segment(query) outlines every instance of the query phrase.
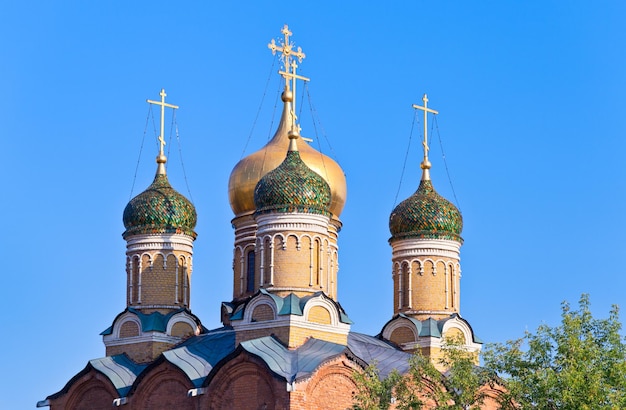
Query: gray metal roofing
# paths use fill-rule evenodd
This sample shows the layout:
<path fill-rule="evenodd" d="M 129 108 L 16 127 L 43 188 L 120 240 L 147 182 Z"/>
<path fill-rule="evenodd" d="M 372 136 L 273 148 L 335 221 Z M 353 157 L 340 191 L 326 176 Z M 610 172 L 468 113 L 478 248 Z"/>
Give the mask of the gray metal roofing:
<path fill-rule="evenodd" d="M 125 355 L 121 355 L 111 356 L 98 359 L 90 360 L 90 366 L 104 374 L 111 382 L 117 390 L 120 397 L 124 397 L 134 382 L 137 377 L 148 365 L 140 365 L 135 363 Z"/>
<path fill-rule="evenodd" d="M 181 369 L 189 378 L 196 387 L 200 387 L 206 377 L 217 363 L 229 354 L 235 350 L 235 332 L 230 328 L 223 328 L 206 334 L 197 336 L 189 339 L 183 343 L 177 348 L 166 351 L 163 354 L 167 360 Z"/>
<path fill-rule="evenodd" d="M 288 349 L 279 341 L 271 336 L 245 341 L 240 344 L 242 350 L 264 361 L 272 372 L 290 382 L 308 377 L 325 362 L 342 354 L 352 355 L 363 364 L 376 363 L 381 377 L 386 377 L 394 368 L 404 374 L 408 369 L 408 362 L 410 355 L 377 338 L 358 333 L 350 332 L 347 346 L 311 338 L 296 349 Z M 196 387 L 200 387 L 218 363 L 228 356 L 236 352 L 235 333 L 232 328 L 226 327 L 190 338 L 178 346 L 163 353 L 163 358 L 182 370 Z M 106 376 L 116 388 L 120 397 L 126 397 L 137 377 L 149 366 L 145 364 L 136 364 L 125 355 L 118 355 L 93 360 L 89 362 L 92 367 Z"/>
<path fill-rule="evenodd" d="M 273 372 L 286 379 L 290 383 L 295 380 L 310 376 L 322 363 L 339 355 L 345 351 L 346 346 L 329 342 L 314 339 L 310 339 L 301 346 L 294 350 L 290 350 L 283 346 L 279 341 L 269 336 L 242 342 L 241 344 L 242 348 L 263 360 Z"/>
<path fill-rule="evenodd" d="M 408 371 L 411 354 L 402 351 L 378 338 L 359 333 L 350 332 L 348 336 L 348 347 L 353 354 L 367 364 L 375 363 L 378 369 L 381 378 L 386 377 L 391 371 L 395 369 L 402 374 Z"/>

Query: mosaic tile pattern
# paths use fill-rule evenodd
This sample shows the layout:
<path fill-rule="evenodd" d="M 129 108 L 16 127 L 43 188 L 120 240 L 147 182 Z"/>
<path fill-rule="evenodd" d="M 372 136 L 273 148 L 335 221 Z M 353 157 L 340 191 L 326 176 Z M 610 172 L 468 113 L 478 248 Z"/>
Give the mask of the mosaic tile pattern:
<path fill-rule="evenodd" d="M 124 238 L 138 234 L 161 233 L 181 233 L 189 235 L 195 238 L 197 234 L 193 231 L 197 222 L 197 216 L 195 208 L 186 198 L 171 187 L 166 175 L 157 175 L 151 185 L 143 192 L 132 199 L 125 208 L 123 215 L 123 222 L 126 230 L 123 234 Z"/>
<path fill-rule="evenodd" d="M 436 192 L 430 180 L 422 180 L 416 192 L 397 206 L 390 215 L 389 226 L 393 239 L 417 238 L 440 239 L 447 239 L 462 242 L 460 235 L 463 227 L 462 216 L 456 207 Z"/>
<path fill-rule="evenodd" d="M 331 198 L 331 192 L 328 183 L 319 175 L 313 171 L 302 161 L 298 151 L 289 151 L 284 161 L 275 169 L 267 173 L 256 185 L 254 195 L 254 201 L 257 213 L 280 212 L 298 212 L 330 215 L 329 209 Z"/>

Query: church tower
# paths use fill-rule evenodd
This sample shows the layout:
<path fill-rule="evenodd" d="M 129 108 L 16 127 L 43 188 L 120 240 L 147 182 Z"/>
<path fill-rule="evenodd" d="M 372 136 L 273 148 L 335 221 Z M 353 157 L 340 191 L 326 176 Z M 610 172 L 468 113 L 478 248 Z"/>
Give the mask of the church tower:
<path fill-rule="evenodd" d="M 460 317 L 460 280 L 461 276 L 460 249 L 463 241 L 460 235 L 463 225 L 461 213 L 454 205 L 436 192 L 430 177 L 431 164 L 428 156 L 427 113 L 438 114 L 427 106 L 428 98 L 423 95 L 424 106 L 413 105 L 414 108 L 424 111 L 424 156 L 420 166 L 422 173 L 420 184 L 416 192 L 396 206 L 390 215 L 389 228 L 392 236 L 389 240 L 392 250 L 393 306 L 395 317 L 384 326 L 382 335 L 410 352 L 419 349 L 436 362 L 443 338 L 454 335 L 462 338 L 466 347 L 472 351 L 480 351 L 480 342 L 475 336 L 468 322 Z"/>
<path fill-rule="evenodd" d="M 102 333 L 107 356 L 125 353 L 136 362 L 145 362 L 153 360 L 163 351 L 182 341 L 186 337 L 199 334 L 202 328 L 199 319 L 189 311 L 192 265 L 193 243 L 197 235 L 194 230 L 197 219 L 196 210 L 192 203 L 172 187 L 168 180 L 165 166 L 167 159 L 164 153 L 164 114 L 165 106 L 176 110 L 177 106 L 165 103 L 165 89 L 160 92 L 161 101 L 146 100 L 161 107 L 160 151 L 156 158 L 157 168 L 154 180 L 150 186 L 127 204 L 123 214 L 123 221 L 126 229 L 122 236 L 127 241 L 126 260 L 127 285 L 126 310 L 117 316 L 112 326 Z"/>
<path fill-rule="evenodd" d="M 296 80 L 309 80 L 296 73 L 296 59 L 301 62 L 305 56 L 300 47 L 296 50 L 290 40 L 291 33 L 286 25 L 282 31 L 285 40 L 279 46 L 274 40 L 268 45 L 272 52 L 281 54 L 284 70 L 278 72 L 284 77 L 285 85 L 282 95 L 283 109 L 277 132 L 265 147 L 240 161 L 232 171 L 229 183 L 230 204 L 236 216 L 232 221 L 235 232 L 233 271 L 233 302 L 223 303 L 222 320 L 236 329 L 238 342 L 272 333 L 290 347 L 298 346 L 309 337 L 346 344 L 350 321 L 337 302 L 338 247 L 337 239 L 341 224 L 339 217 L 344 205 L 346 196 L 346 184 L 343 172 L 336 162 L 310 147 L 300 136 L 300 130 L 295 113 Z"/>
<path fill-rule="evenodd" d="M 286 25 L 281 31 L 285 38 L 279 46 L 273 39 L 268 46 L 274 53 L 279 52 L 285 69 L 279 72 L 285 79 L 285 90 L 282 96 L 283 106 L 281 118 L 275 135 L 264 147 L 239 161 L 231 173 L 229 181 L 229 201 L 235 216 L 232 222 L 235 233 L 233 260 L 233 300 L 241 300 L 252 295 L 260 289 L 271 287 L 273 278 L 272 272 L 278 260 L 271 259 L 278 255 L 274 242 L 269 240 L 269 236 L 259 237 L 254 199 L 256 185 L 265 174 L 279 166 L 283 161 L 290 144 L 289 133 L 296 125 L 295 91 L 296 79 L 307 79 L 296 74 L 297 63 L 302 61 L 306 57 L 299 46 L 296 50 L 290 39 L 291 33 Z M 303 292 L 323 290 L 330 298 L 337 299 L 336 278 L 338 270 L 336 237 L 341 227 L 340 215 L 345 203 L 347 190 L 345 177 L 342 169 L 335 161 L 313 148 L 302 139 L 298 141 L 298 154 L 304 163 L 327 182 L 331 191 L 331 202 L 329 208 L 328 243 L 316 242 L 314 238 L 294 236 L 284 238 L 286 242 L 296 240 L 296 246 L 309 255 L 309 262 L 311 266 L 310 280 L 301 287 Z"/>

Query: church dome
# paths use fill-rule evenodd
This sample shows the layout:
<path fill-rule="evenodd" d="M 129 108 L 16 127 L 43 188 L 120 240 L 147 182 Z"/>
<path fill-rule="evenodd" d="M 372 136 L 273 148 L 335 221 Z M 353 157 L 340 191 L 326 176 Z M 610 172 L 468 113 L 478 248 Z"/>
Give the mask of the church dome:
<path fill-rule="evenodd" d="M 391 240 L 411 238 L 444 239 L 462 242 L 460 235 L 463 225 L 462 216 L 458 209 L 451 203 L 436 192 L 430 179 L 422 179 L 416 192 L 397 206 L 390 215 L 389 226 L 392 236 Z"/>
<path fill-rule="evenodd" d="M 331 202 L 331 190 L 329 184 L 319 175 L 308 167 L 301 158 L 298 150 L 289 150 L 284 160 L 278 167 L 264 175 L 257 184 L 254 193 L 254 202 L 257 213 L 278 212 L 300 212 L 329 215 L 329 209 Z"/>
<path fill-rule="evenodd" d="M 232 210 L 236 216 L 255 212 L 255 187 L 262 177 L 282 163 L 289 145 L 288 133 L 292 123 L 290 111 L 291 107 L 289 96 L 283 94 L 284 108 L 279 126 L 274 136 L 264 147 L 239 161 L 231 173 L 229 181 L 229 199 Z M 313 148 L 303 140 L 299 140 L 298 147 L 300 157 L 307 167 L 323 178 L 330 188 L 331 195 L 330 212 L 337 219 L 344 208 L 347 192 L 346 181 L 344 173 L 340 166 L 332 159 Z"/>
<path fill-rule="evenodd" d="M 194 230 L 197 220 L 197 216 L 195 208 L 189 200 L 172 188 L 165 173 L 157 173 L 153 182 L 146 190 L 135 197 L 127 204 L 123 214 L 123 222 L 126 230 L 123 234 L 124 238 L 138 234 L 161 233 L 182 233 L 193 237 L 197 235 Z"/>

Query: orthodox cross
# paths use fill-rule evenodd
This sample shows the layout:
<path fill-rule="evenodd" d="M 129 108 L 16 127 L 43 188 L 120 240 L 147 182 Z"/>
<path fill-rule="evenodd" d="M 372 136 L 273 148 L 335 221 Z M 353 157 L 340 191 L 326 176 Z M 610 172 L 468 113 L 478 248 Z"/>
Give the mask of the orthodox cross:
<path fill-rule="evenodd" d="M 165 103 L 165 98 L 167 94 L 163 88 L 160 93 L 161 101 L 147 100 L 146 101 L 151 104 L 160 105 L 161 107 L 160 132 L 160 136 L 158 137 L 160 146 L 159 155 L 164 157 L 164 145 L 166 144 L 164 138 L 164 120 L 165 106 L 174 109 L 178 109 L 179 107 L 171 104 Z"/>
<path fill-rule="evenodd" d="M 415 104 L 412 105 L 413 108 L 421 110 L 424 112 L 424 138 L 422 143 L 424 148 L 424 159 L 422 163 L 422 169 L 430 169 L 430 163 L 428 159 L 428 152 L 429 150 L 427 132 L 427 113 L 429 112 L 434 114 L 438 114 L 438 111 L 436 111 L 427 107 L 428 99 L 425 93 L 423 97 L 424 106 L 419 106 Z"/>
<path fill-rule="evenodd" d="M 299 46 L 295 52 L 293 48 L 294 46 L 290 39 L 292 33 L 286 24 L 281 31 L 284 36 L 284 40 L 282 46 L 278 46 L 273 38 L 268 46 L 274 56 L 277 51 L 282 53 L 282 58 L 285 70 L 279 72 L 285 79 L 285 88 L 292 90 L 292 108 L 291 112 L 292 118 L 292 130 L 298 129 L 299 134 L 299 128 L 296 124 L 296 78 L 304 81 L 308 81 L 311 79 L 295 74 L 298 66 L 295 60 L 292 56 L 297 58 L 298 62 L 301 62 L 306 56 Z M 291 79 L 291 88 L 288 84 Z"/>
<path fill-rule="evenodd" d="M 283 62 L 285 68 L 285 72 L 289 73 L 293 69 L 292 56 L 297 58 L 300 63 L 306 56 L 299 46 L 295 52 L 293 48 L 294 46 L 289 37 L 293 34 L 289 30 L 286 24 L 281 31 L 284 36 L 284 40 L 281 46 L 277 45 L 273 38 L 267 47 L 271 50 L 273 55 L 275 55 L 277 51 L 281 53 Z M 288 75 L 285 75 L 284 72 L 280 72 L 285 78 L 285 84 L 287 88 L 289 85 L 289 80 Z M 294 83 L 295 85 L 295 78 L 293 78 Z"/>

